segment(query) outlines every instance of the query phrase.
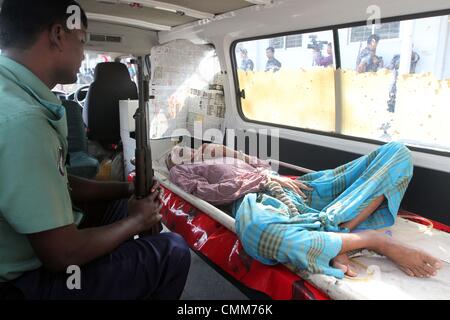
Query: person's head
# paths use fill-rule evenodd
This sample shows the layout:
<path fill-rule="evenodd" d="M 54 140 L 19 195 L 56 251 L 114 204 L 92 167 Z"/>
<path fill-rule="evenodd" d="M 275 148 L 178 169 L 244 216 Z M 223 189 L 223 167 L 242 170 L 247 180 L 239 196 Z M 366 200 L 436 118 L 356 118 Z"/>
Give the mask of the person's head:
<path fill-rule="evenodd" d="M 248 53 L 247 49 L 241 49 L 240 51 L 241 59 L 247 59 Z"/>
<path fill-rule="evenodd" d="M 275 50 L 273 47 L 268 47 L 266 50 L 266 55 L 268 59 L 270 59 L 274 58 L 274 54 Z"/>
<path fill-rule="evenodd" d="M 191 148 L 183 146 L 174 146 L 171 151 L 168 155 L 166 161 L 167 166 L 169 170 L 173 167 L 173 166 L 182 164 L 187 162 L 191 162 L 193 159 L 195 154 L 195 150 Z"/>
<path fill-rule="evenodd" d="M 332 55 L 332 44 L 330 41 L 327 45 L 327 53 L 328 55 Z"/>
<path fill-rule="evenodd" d="M 0 13 L 0 48 L 7 53 L 12 53 L 34 57 L 46 61 L 51 76 L 57 83 L 64 84 L 76 82 L 78 71 L 84 58 L 84 45 L 86 41 L 86 31 L 88 23 L 86 14 L 77 2 L 73 0 L 4 0 Z"/>
<path fill-rule="evenodd" d="M 367 40 L 367 45 L 371 50 L 375 51 L 380 40 L 380 37 L 378 35 L 374 34 L 373 34 L 369 36 Z"/>

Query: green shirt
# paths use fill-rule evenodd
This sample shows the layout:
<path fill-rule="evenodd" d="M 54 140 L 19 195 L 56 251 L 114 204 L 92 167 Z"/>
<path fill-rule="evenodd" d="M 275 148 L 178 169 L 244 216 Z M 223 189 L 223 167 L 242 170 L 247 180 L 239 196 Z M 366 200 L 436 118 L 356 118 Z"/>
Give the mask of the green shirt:
<path fill-rule="evenodd" d="M 26 235 L 57 228 L 79 222 L 81 217 L 73 211 L 69 192 L 65 161 L 67 154 L 67 124 L 64 108 L 59 100 L 40 79 L 24 66 L 4 56 L 0 56 L 0 283 L 18 278 L 24 272 L 39 268 L 42 264 L 35 254 Z"/>

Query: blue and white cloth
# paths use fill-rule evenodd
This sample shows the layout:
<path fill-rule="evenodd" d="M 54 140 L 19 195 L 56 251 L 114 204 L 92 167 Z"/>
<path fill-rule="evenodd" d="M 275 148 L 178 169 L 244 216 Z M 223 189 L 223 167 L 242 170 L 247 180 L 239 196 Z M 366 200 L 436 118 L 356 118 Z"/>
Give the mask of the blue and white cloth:
<path fill-rule="evenodd" d="M 248 254 L 265 264 L 273 264 L 280 263 L 293 265 L 296 269 L 308 271 L 312 273 L 322 273 L 340 278 L 344 276 L 342 270 L 330 267 L 330 261 L 339 254 L 342 247 L 342 239 L 337 233 L 350 231 L 339 226 L 353 219 L 375 199 L 382 195 L 386 196 L 385 200 L 374 213 L 355 230 L 379 229 L 393 225 L 402 199 L 413 174 L 413 165 L 410 151 L 402 143 L 392 142 L 384 145 L 367 155 L 334 169 L 319 171 L 297 178 L 314 189 L 306 192 L 307 199 L 303 199 L 289 189 L 285 189 L 296 206 L 299 214 L 289 214 L 289 210 L 285 204 L 265 193 L 252 193 L 235 203 L 236 230 L 244 248 Z"/>

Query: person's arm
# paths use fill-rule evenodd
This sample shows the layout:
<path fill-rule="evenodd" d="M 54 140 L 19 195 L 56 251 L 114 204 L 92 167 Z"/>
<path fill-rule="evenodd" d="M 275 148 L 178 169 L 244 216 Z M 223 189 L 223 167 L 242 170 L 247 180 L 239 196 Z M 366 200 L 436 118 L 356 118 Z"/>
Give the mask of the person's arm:
<path fill-rule="evenodd" d="M 367 62 L 364 58 L 359 65 L 358 64 L 357 71 L 358 73 L 362 73 L 366 71 L 366 67 L 368 62 Z"/>
<path fill-rule="evenodd" d="M 377 60 L 376 60 L 378 67 L 378 69 L 380 69 L 384 68 L 384 62 L 383 57 L 379 56 L 375 56 Z"/>
<path fill-rule="evenodd" d="M 334 56 L 330 55 L 326 57 L 322 57 L 320 60 L 320 66 L 329 67 L 327 66 L 333 65 L 333 57 Z"/>
<path fill-rule="evenodd" d="M 319 65 L 321 65 L 321 61 L 322 57 L 321 52 L 318 50 L 313 49 L 313 57 L 315 65 L 321 66 Z"/>
<path fill-rule="evenodd" d="M 357 65 L 357 69 L 356 69 L 358 73 L 362 73 L 366 71 L 366 68 L 370 60 L 371 58 L 372 60 L 372 54 L 369 52 L 368 54 L 364 49 L 360 54 L 358 58 L 359 63 Z"/>
<path fill-rule="evenodd" d="M 279 60 L 276 60 L 276 64 L 279 70 L 280 68 L 281 70 L 282 64 Z"/>
<path fill-rule="evenodd" d="M 68 266 L 75 265 L 81 266 L 109 253 L 126 241 L 133 238 L 133 236 L 149 230 L 160 221 L 158 191 L 154 192 L 147 198 L 140 200 L 131 199 L 129 203 L 129 216 L 115 223 L 102 227 L 79 230 L 74 224 L 50 230 L 28 235 L 28 238 L 37 256 L 46 268 L 54 272 L 60 272 L 65 270 Z M 153 190 L 157 189 L 156 185 Z"/>
<path fill-rule="evenodd" d="M 306 199 L 307 197 L 302 190 L 312 191 L 313 189 L 302 182 L 297 180 L 293 180 L 289 178 L 280 176 L 270 175 L 270 179 L 273 181 L 278 182 L 282 187 L 291 189 L 302 197 Z"/>
<path fill-rule="evenodd" d="M 128 198 L 134 193 L 134 186 L 132 183 L 124 182 L 107 182 L 90 180 L 70 175 L 68 177 L 72 200 L 76 203 L 83 203 L 97 201 L 110 201 Z"/>

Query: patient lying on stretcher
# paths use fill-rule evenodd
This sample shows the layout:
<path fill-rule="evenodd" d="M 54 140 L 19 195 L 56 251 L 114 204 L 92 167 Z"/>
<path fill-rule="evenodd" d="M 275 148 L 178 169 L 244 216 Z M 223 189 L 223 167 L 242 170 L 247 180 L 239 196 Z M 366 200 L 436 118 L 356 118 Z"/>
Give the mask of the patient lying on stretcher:
<path fill-rule="evenodd" d="M 354 250 L 369 249 L 389 258 L 409 276 L 424 277 L 434 276 L 441 267 L 440 261 L 427 253 L 399 242 L 376 230 L 393 225 L 403 196 L 411 179 L 413 167 L 409 150 L 403 144 L 391 142 L 366 155 L 333 170 L 325 170 L 307 174 L 295 180 L 281 177 L 272 172 L 268 163 L 232 150 L 220 145 L 204 145 L 197 150 L 179 147 L 173 149 L 167 160 L 171 181 L 186 191 L 216 205 L 233 203 L 236 222 L 236 230 L 244 248 L 248 254 L 265 264 L 290 264 L 313 273 L 322 273 L 340 278 L 345 275 L 353 277 L 357 275 L 347 255 Z"/>

